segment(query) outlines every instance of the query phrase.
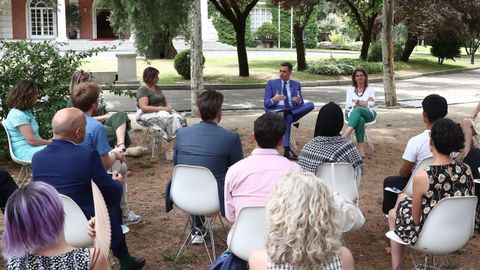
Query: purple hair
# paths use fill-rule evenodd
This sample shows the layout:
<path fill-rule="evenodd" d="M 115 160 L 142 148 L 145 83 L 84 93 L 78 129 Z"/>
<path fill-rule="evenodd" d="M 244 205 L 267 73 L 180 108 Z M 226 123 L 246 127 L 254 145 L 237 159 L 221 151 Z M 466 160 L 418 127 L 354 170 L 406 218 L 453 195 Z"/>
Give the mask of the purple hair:
<path fill-rule="evenodd" d="M 15 257 L 21 257 L 30 252 L 33 252 L 39 248 L 51 246 L 57 242 L 63 236 L 65 215 L 62 202 L 58 193 L 52 186 L 42 182 L 32 182 L 14 192 L 7 201 L 4 216 L 3 251 L 3 256 L 8 259 Z"/>

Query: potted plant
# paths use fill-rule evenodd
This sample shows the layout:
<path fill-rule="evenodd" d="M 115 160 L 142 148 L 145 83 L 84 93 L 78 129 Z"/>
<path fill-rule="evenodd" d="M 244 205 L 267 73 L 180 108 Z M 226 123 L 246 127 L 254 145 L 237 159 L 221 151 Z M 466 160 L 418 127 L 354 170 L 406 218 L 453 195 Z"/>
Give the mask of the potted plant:
<path fill-rule="evenodd" d="M 70 39 L 76 39 L 77 37 L 77 32 L 80 26 L 80 17 L 79 8 L 77 4 L 72 3 L 67 6 L 66 7 L 66 26 L 68 33 L 69 40 Z"/>
<path fill-rule="evenodd" d="M 274 43 L 278 38 L 278 32 L 274 25 L 273 24 L 268 22 L 265 22 L 256 30 L 255 35 L 255 39 L 259 40 L 264 48 L 272 48 Z"/>

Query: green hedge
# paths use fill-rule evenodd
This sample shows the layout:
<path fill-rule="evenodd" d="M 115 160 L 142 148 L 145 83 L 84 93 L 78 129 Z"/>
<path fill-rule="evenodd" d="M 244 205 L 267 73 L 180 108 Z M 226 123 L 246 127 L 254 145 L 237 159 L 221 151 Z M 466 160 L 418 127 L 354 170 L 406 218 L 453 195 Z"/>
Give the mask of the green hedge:
<path fill-rule="evenodd" d="M 377 62 L 381 62 L 383 61 L 382 56 L 382 45 L 380 41 L 376 41 L 371 44 L 369 51 L 367 59 L 369 61 Z M 396 61 L 400 59 L 403 51 L 403 47 L 401 43 L 398 43 L 394 44 L 394 60 Z"/>
<path fill-rule="evenodd" d="M 335 44 L 329 41 L 318 42 L 318 48 L 323 49 L 342 50 L 360 51 L 362 44 L 362 42 L 361 41 L 357 42 L 352 42 L 340 44 Z"/>
<path fill-rule="evenodd" d="M 322 75 L 335 76 L 346 76 L 351 75 L 354 69 L 358 67 L 362 67 L 366 69 L 369 74 L 378 73 L 384 72 L 383 71 L 382 63 L 374 62 L 366 62 L 359 59 L 342 58 L 338 59 L 332 58 L 324 59 L 313 61 L 308 62 L 308 67 L 306 71 L 310 73 Z"/>
<path fill-rule="evenodd" d="M 191 76 L 191 70 L 190 68 L 191 64 L 190 53 L 191 53 L 190 49 L 187 49 L 180 52 L 175 56 L 174 61 L 174 67 L 179 75 L 181 75 L 184 79 L 189 80 L 190 80 Z M 205 62 L 205 59 L 202 55 L 202 66 Z"/>

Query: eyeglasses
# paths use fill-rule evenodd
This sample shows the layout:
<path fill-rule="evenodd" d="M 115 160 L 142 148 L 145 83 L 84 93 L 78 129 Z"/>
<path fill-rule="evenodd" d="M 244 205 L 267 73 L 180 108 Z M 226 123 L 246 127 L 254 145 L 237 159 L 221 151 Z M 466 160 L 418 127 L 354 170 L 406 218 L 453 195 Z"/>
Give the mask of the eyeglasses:
<path fill-rule="evenodd" d="M 286 70 L 279 70 L 280 73 L 287 73 L 290 71 Z"/>

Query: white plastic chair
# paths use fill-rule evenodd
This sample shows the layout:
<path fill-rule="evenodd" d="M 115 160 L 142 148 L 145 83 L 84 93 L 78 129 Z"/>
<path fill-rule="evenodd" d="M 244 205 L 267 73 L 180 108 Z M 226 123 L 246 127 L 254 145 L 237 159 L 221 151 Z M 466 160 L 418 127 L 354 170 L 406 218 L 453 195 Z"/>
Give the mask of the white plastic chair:
<path fill-rule="evenodd" d="M 170 196 L 174 204 L 180 209 L 193 216 L 214 216 L 220 212 L 220 205 L 218 195 L 218 189 L 216 179 L 210 170 L 204 167 L 188 165 L 176 165 L 173 172 L 171 185 Z M 205 241 L 204 246 L 211 263 L 215 257 L 215 247 L 213 231 L 211 224 L 213 219 L 205 219 L 205 227 L 210 235 L 212 252 L 212 257 Z M 189 217 L 183 231 L 187 231 L 185 239 L 177 254 L 176 259 L 180 256 L 183 250 L 191 244 L 192 240 L 188 241 L 191 236 L 189 225 L 193 225 L 193 219 Z"/>
<path fill-rule="evenodd" d="M 353 166 L 349 163 L 324 163 L 319 165 L 316 172 L 316 176 L 325 182 L 330 188 L 333 192 L 338 192 L 344 195 L 349 198 L 353 202 L 358 202 L 359 197 L 357 185 L 357 181 L 354 170 Z"/>
<path fill-rule="evenodd" d="M 413 246 L 408 244 L 408 248 L 420 251 L 427 254 L 438 255 L 443 255 L 451 253 L 462 248 L 474 234 L 475 211 L 477 200 L 477 196 L 460 196 L 445 198 L 439 201 L 433 208 L 429 214 L 418 236 L 417 242 Z M 434 257 L 432 266 L 428 266 L 428 257 L 426 257 L 424 262 L 417 264 L 410 251 L 410 254 L 416 268 L 421 267 L 439 269 L 445 261 L 447 257 L 437 266 Z M 389 231 L 385 235 L 392 240 L 404 245 L 406 245 L 394 231 Z"/>
<path fill-rule="evenodd" d="M 89 247 L 93 245 L 93 239 L 88 235 L 88 231 L 87 226 L 88 221 L 85 215 L 81 209 L 76 202 L 66 195 L 60 194 L 63 203 L 65 215 L 65 219 L 64 232 L 65 239 L 68 244 L 74 247 Z"/>
<path fill-rule="evenodd" d="M 417 172 L 426 168 L 431 165 L 433 161 L 433 157 L 428 157 L 419 162 L 419 163 L 414 169 L 404 189 L 400 191 L 400 190 L 392 188 L 393 187 L 385 187 L 385 190 L 388 191 L 399 194 L 400 193 L 404 193 L 411 197 L 413 194 L 413 178 L 416 172 Z"/>
<path fill-rule="evenodd" d="M 13 150 L 11 142 L 11 139 L 7 129 L 5 121 L 3 121 L 2 124 L 3 127 L 7 136 L 9 151 L 11 157 L 14 162 L 21 165 L 21 168 L 16 178 L 17 178 L 17 184 L 20 188 L 21 187 L 27 184 L 31 178 L 31 161 L 23 160 L 20 159 L 15 156 Z"/>
<path fill-rule="evenodd" d="M 374 150 L 374 145 L 372 140 L 369 135 L 368 137 L 367 130 L 367 128 L 370 126 L 374 126 L 376 123 L 376 117 L 374 120 L 370 122 L 366 122 L 364 126 L 365 126 L 365 133 L 364 135 L 365 141 L 367 144 L 367 146 L 373 150 Z M 348 125 L 348 120 L 346 119 L 344 119 L 344 123 Z"/>
<path fill-rule="evenodd" d="M 251 253 L 255 250 L 265 248 L 267 229 L 267 219 L 265 206 L 252 206 L 250 207 L 245 207 L 241 209 L 233 227 L 232 237 L 230 243 L 229 250 L 243 260 L 247 261 Z"/>

